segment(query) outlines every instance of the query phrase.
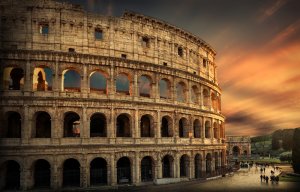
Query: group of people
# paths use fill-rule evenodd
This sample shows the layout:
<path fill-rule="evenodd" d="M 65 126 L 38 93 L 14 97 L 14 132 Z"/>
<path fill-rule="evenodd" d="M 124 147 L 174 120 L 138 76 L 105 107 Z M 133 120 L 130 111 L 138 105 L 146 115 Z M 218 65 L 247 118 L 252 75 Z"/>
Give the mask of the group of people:
<path fill-rule="evenodd" d="M 269 182 L 269 179 L 272 183 L 276 183 L 276 185 L 279 181 L 279 176 L 275 176 L 275 171 L 276 169 L 278 172 L 279 168 L 279 167 L 272 166 L 274 170 L 274 172 L 272 169 L 271 172 L 271 176 L 269 177 L 265 175 L 265 171 L 266 171 L 265 167 L 269 167 L 269 165 L 265 165 L 261 167 L 260 170 L 260 174 L 261 172 L 260 179 L 262 183 L 263 181 L 267 183 Z M 264 172 L 264 176 L 263 174 Z"/>

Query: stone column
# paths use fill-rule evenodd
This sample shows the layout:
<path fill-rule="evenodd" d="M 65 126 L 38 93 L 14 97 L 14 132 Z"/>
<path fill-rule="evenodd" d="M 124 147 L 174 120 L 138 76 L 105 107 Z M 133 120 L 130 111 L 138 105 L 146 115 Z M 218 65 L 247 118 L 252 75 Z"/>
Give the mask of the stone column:
<path fill-rule="evenodd" d="M 140 122 L 139 111 L 136 107 L 134 114 L 134 121 L 133 132 L 132 137 L 135 138 L 135 143 L 140 143 L 141 134 L 140 127 Z"/>
<path fill-rule="evenodd" d="M 109 81 L 107 81 L 108 83 L 108 89 L 107 87 L 109 97 L 113 99 L 116 92 L 115 76 L 114 71 L 114 64 L 112 61 L 110 64 L 110 74 Z"/>
<path fill-rule="evenodd" d="M 159 110 L 157 110 L 157 114 L 156 125 L 155 137 L 156 139 L 160 139 L 161 137 L 161 111 Z"/>
<path fill-rule="evenodd" d="M 134 73 L 134 81 L 133 86 L 134 88 L 133 95 L 135 99 L 139 99 L 137 98 L 139 95 L 139 94 L 138 90 L 139 92 L 138 87 L 138 76 L 136 70 Z"/>
<path fill-rule="evenodd" d="M 203 117 L 201 117 L 202 121 L 202 126 L 201 130 L 202 128 L 201 134 L 202 142 L 204 142 L 206 136 L 205 135 L 205 118 Z"/>
<path fill-rule="evenodd" d="M 61 91 L 61 83 L 60 85 L 59 80 L 58 67 L 59 63 L 58 58 L 56 58 L 55 62 L 54 71 L 52 77 L 52 89 L 54 93 L 54 94 L 58 94 L 59 91 Z"/>
<path fill-rule="evenodd" d="M 31 180 L 30 180 L 32 172 L 30 169 L 30 166 L 26 165 L 27 163 L 27 162 L 25 159 L 23 166 L 23 167 L 20 172 L 20 188 L 25 191 L 26 190 L 28 190 L 31 186 L 30 187 Z"/>
<path fill-rule="evenodd" d="M 173 164 L 175 164 L 174 169 L 174 174 L 175 172 L 174 177 L 176 178 L 180 178 L 180 158 L 179 154 L 176 154 L 174 158 L 175 163 Z"/>
<path fill-rule="evenodd" d="M 110 143 L 115 143 L 116 133 L 116 127 L 115 118 L 116 120 L 115 114 L 114 107 L 111 107 L 109 119 L 108 117 L 107 132 L 108 138 L 109 136 Z"/>
<path fill-rule="evenodd" d="M 202 84 L 200 84 L 200 88 L 199 101 L 200 108 L 203 109 L 203 103 L 204 97 L 203 92 L 203 88 Z"/>
<path fill-rule="evenodd" d="M 203 164 L 201 165 L 202 171 L 202 177 L 206 177 L 206 154 L 204 150 L 202 154 L 203 158 L 201 162 Z"/>
<path fill-rule="evenodd" d="M 30 62 L 29 57 L 27 61 L 26 60 L 25 70 L 24 85 L 23 85 L 24 87 L 23 88 L 24 92 L 28 92 L 32 91 L 32 76 L 33 76 L 31 72 L 31 60 Z M 25 95 L 29 96 L 29 93 L 25 93 Z"/>
<path fill-rule="evenodd" d="M 85 106 L 83 106 L 82 109 L 82 117 L 81 124 L 82 122 L 81 129 L 81 138 L 86 139 L 88 139 L 90 136 L 90 125 L 89 121 L 90 122 L 87 118 L 87 110 Z"/>
<path fill-rule="evenodd" d="M 189 179 L 191 179 L 195 178 L 195 169 L 193 155 L 190 156 L 189 167 L 189 176 L 188 174 Z"/>
<path fill-rule="evenodd" d="M 135 152 L 135 156 L 134 165 L 135 169 L 133 177 L 134 179 L 135 177 L 135 181 L 133 183 L 137 185 L 141 182 L 140 166 L 141 162 L 140 163 L 139 151 L 137 151 Z"/>
<path fill-rule="evenodd" d="M 162 162 L 160 156 L 159 158 L 159 153 L 158 155 L 158 159 L 155 165 L 156 166 L 155 169 L 156 167 L 155 171 L 156 169 L 156 174 L 155 175 L 156 179 L 158 179 L 162 178 Z"/>
<path fill-rule="evenodd" d="M 87 72 L 87 67 L 83 62 L 82 66 L 83 64 L 83 73 L 81 77 L 81 89 L 82 95 L 83 97 L 87 97 L 88 92 L 89 84 L 87 76 L 88 75 Z"/>
<path fill-rule="evenodd" d="M 111 167 L 110 165 L 111 172 L 110 170 L 111 176 L 110 174 L 111 178 L 111 182 L 110 185 L 114 186 L 117 185 L 117 166 L 116 166 L 114 154 L 111 154 L 110 157 L 110 161 Z"/>
<path fill-rule="evenodd" d="M 58 163 L 56 158 L 54 156 L 53 160 L 53 164 L 51 166 L 51 187 L 53 190 L 57 190 L 60 186 L 59 184 L 59 180 L 63 178 L 60 178 L 59 176 L 58 167 Z"/>
<path fill-rule="evenodd" d="M 80 167 L 81 179 L 81 184 L 80 186 L 84 188 L 87 188 L 89 185 L 88 186 L 89 182 L 89 165 L 87 163 L 86 157 L 85 159 L 84 157 L 82 163 Z"/>
<path fill-rule="evenodd" d="M 29 106 L 25 104 L 24 107 L 24 109 L 21 126 L 21 138 L 22 144 L 28 144 L 28 141 L 30 137 L 31 125 L 32 124 L 31 119 L 32 118 L 30 112 Z"/>

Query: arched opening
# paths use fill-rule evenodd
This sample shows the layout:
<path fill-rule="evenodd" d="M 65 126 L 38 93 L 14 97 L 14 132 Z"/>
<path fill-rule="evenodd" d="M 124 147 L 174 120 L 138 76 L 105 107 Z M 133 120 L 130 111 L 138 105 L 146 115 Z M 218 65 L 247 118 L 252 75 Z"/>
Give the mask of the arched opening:
<path fill-rule="evenodd" d="M 238 146 L 234 146 L 232 149 L 232 153 L 234 157 L 238 157 L 240 153 L 240 148 Z"/>
<path fill-rule="evenodd" d="M 219 95 L 217 98 L 217 105 L 218 111 L 221 111 L 221 97 Z"/>
<path fill-rule="evenodd" d="M 80 92 L 81 88 L 81 79 L 80 74 L 76 71 L 71 69 L 67 69 L 69 70 L 64 71 L 63 76 L 63 90 L 67 92 Z"/>
<path fill-rule="evenodd" d="M 161 129 L 161 137 L 171 137 L 173 136 L 172 129 L 172 119 L 168 116 L 164 116 L 163 118 L 162 116 Z"/>
<path fill-rule="evenodd" d="M 36 114 L 35 127 L 36 132 L 35 137 L 38 138 L 51 138 L 51 119 L 50 115 L 46 112 L 39 112 Z"/>
<path fill-rule="evenodd" d="M 6 138 L 21 138 L 21 115 L 17 112 L 8 112 L 6 113 L 7 119 L 7 127 L 5 131 L 6 133 Z"/>
<path fill-rule="evenodd" d="M 117 132 L 117 137 L 131 137 L 131 131 L 130 120 L 127 114 L 120 114 L 117 118 L 117 126 L 116 124 L 117 130 L 116 130 Z"/>
<path fill-rule="evenodd" d="M 210 106 L 209 105 L 209 93 L 207 89 L 203 89 L 203 93 L 202 91 L 203 97 L 203 105 L 206 107 Z"/>
<path fill-rule="evenodd" d="M 176 91 L 177 95 L 176 93 L 177 97 L 176 100 L 179 102 L 185 102 L 186 100 L 185 91 L 186 93 L 185 88 L 185 84 L 182 82 L 181 82 L 177 84 L 176 87 Z"/>
<path fill-rule="evenodd" d="M 0 172 L 2 172 L 1 176 L 1 178 L 3 173 L 3 182 L 4 189 L 9 190 L 16 190 L 20 189 L 20 166 L 16 161 L 10 160 L 8 161 L 7 161 L 3 164 L 1 169 Z M 1 179 L 2 181 L 2 178 Z"/>
<path fill-rule="evenodd" d="M 205 124 L 205 138 L 211 138 L 211 125 L 209 121 L 206 121 Z"/>
<path fill-rule="evenodd" d="M 188 123 L 186 118 L 181 118 L 179 121 L 179 137 L 184 138 L 188 138 L 189 136 Z"/>
<path fill-rule="evenodd" d="M 201 178 L 202 176 L 202 159 L 200 154 L 196 154 L 194 161 L 195 174 L 195 178 Z"/>
<path fill-rule="evenodd" d="M 215 165 L 215 169 L 217 173 L 218 173 L 220 169 L 219 162 L 219 153 L 217 152 L 214 153 Z"/>
<path fill-rule="evenodd" d="M 195 119 L 197 120 L 194 120 L 193 126 L 194 130 L 194 138 L 201 138 L 201 124 L 199 119 Z"/>
<path fill-rule="evenodd" d="M 162 166 L 163 178 L 168 178 L 173 177 L 173 161 L 174 161 L 173 157 L 169 155 L 165 155 L 163 159 L 162 160 Z"/>
<path fill-rule="evenodd" d="M 63 186 L 66 187 L 79 187 L 80 185 L 80 164 L 77 160 L 73 159 L 66 159 L 63 165 Z"/>
<path fill-rule="evenodd" d="M 142 75 L 141 77 L 140 75 L 139 82 L 139 95 L 145 97 L 150 97 L 151 90 L 152 88 L 151 84 L 151 80 L 148 76 Z"/>
<path fill-rule="evenodd" d="M 52 89 L 52 75 L 53 77 L 52 71 L 50 68 L 46 67 L 38 67 L 34 69 L 33 80 L 33 91 L 51 91 Z"/>
<path fill-rule="evenodd" d="M 223 122 L 219 125 L 220 127 L 220 138 L 224 138 L 224 129 Z"/>
<path fill-rule="evenodd" d="M 10 73 L 10 78 L 9 89 L 12 90 L 21 90 L 23 88 L 24 82 L 24 73 L 23 69 L 19 68 L 13 68 Z"/>
<path fill-rule="evenodd" d="M 244 150 L 243 153 L 244 156 L 247 156 L 248 154 L 247 150 Z"/>
<path fill-rule="evenodd" d="M 106 116 L 105 118 L 104 114 L 96 113 L 97 114 L 93 114 L 90 119 L 90 137 L 106 137 L 107 135 L 107 129 Z"/>
<path fill-rule="evenodd" d="M 78 114 L 74 112 L 69 112 L 65 114 L 64 121 L 64 137 L 80 137 L 80 121 L 79 123 L 80 118 Z"/>
<path fill-rule="evenodd" d="M 152 181 L 154 177 L 153 178 L 154 174 L 154 170 L 153 167 L 154 169 L 152 158 L 149 156 L 147 156 L 143 158 L 141 162 L 141 181 L 143 182 Z"/>
<path fill-rule="evenodd" d="M 38 188 L 49 188 L 50 186 L 51 175 L 50 166 L 49 162 L 43 159 L 40 159 L 36 161 L 34 165 L 34 186 Z"/>
<path fill-rule="evenodd" d="M 94 71 L 96 72 L 92 72 L 90 76 L 90 92 L 102 93 L 106 94 L 107 92 L 107 85 L 106 74 L 102 73 L 104 72 Z"/>
<path fill-rule="evenodd" d="M 213 131 L 214 135 L 213 135 L 215 139 L 218 139 L 219 137 L 219 133 L 218 124 L 215 122 L 214 121 L 213 127 Z"/>
<path fill-rule="evenodd" d="M 217 97 L 215 93 L 213 92 L 211 95 L 211 100 L 212 106 L 214 110 L 217 110 Z"/>
<path fill-rule="evenodd" d="M 189 157 L 186 155 L 182 155 L 180 159 L 180 177 L 188 177 L 189 175 Z"/>
<path fill-rule="evenodd" d="M 106 185 L 107 183 L 107 163 L 105 159 L 101 158 L 95 158 L 90 164 L 90 184 L 93 185 Z"/>
<path fill-rule="evenodd" d="M 153 121 L 151 116 L 147 115 L 143 115 L 141 118 L 140 124 L 141 136 L 142 137 L 154 137 L 153 122 L 151 121 Z"/>
<path fill-rule="evenodd" d="M 206 174 L 207 176 L 211 176 L 212 170 L 212 157 L 210 153 L 209 152 L 206 156 Z"/>
<path fill-rule="evenodd" d="M 199 99 L 199 91 L 197 87 L 198 86 L 193 85 L 195 86 L 192 86 L 191 93 L 191 99 L 192 103 L 196 103 L 195 104 L 199 102 L 198 97 Z"/>
<path fill-rule="evenodd" d="M 130 159 L 127 157 L 123 157 L 119 159 L 117 163 L 117 178 L 118 184 L 131 183 L 131 166 Z"/>
<path fill-rule="evenodd" d="M 130 82 L 128 76 L 129 75 L 123 74 L 119 74 L 116 78 L 116 92 L 128 95 L 130 95 Z"/>
<path fill-rule="evenodd" d="M 159 82 L 160 98 L 164 99 L 168 99 L 171 98 L 170 93 L 170 82 L 166 79 L 161 79 Z"/>

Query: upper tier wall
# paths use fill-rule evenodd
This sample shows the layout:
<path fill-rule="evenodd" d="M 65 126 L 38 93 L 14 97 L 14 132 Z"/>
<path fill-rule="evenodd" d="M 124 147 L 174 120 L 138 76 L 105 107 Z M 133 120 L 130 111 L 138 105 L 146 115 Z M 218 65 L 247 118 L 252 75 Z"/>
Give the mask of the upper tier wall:
<path fill-rule="evenodd" d="M 0 24 L 1 36 L 0 49 L 50 50 L 67 52 L 68 51 L 74 51 L 80 53 L 113 57 L 125 57 L 128 59 L 152 63 L 160 65 L 165 65 L 199 75 L 204 78 L 216 83 L 216 66 L 214 62 L 215 52 L 207 43 L 190 33 L 164 22 L 145 16 L 131 12 L 126 12 L 121 18 L 96 15 L 87 13 L 81 8 L 74 5 L 47 0 L 42 1 L 30 0 L 23 1 L 15 0 L 5 0 L 0 3 Z"/>

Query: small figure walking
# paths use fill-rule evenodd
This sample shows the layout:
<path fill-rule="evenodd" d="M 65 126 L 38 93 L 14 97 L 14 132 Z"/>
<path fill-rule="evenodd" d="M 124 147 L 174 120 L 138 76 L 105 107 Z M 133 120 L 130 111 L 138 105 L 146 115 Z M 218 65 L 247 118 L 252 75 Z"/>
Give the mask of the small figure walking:
<path fill-rule="evenodd" d="M 266 183 L 268 183 L 269 178 L 270 177 L 266 176 Z"/>
<path fill-rule="evenodd" d="M 263 168 L 264 174 L 265 172 L 265 168 Z"/>
<path fill-rule="evenodd" d="M 261 183 L 262 181 L 263 177 L 264 176 L 260 175 Z"/>

